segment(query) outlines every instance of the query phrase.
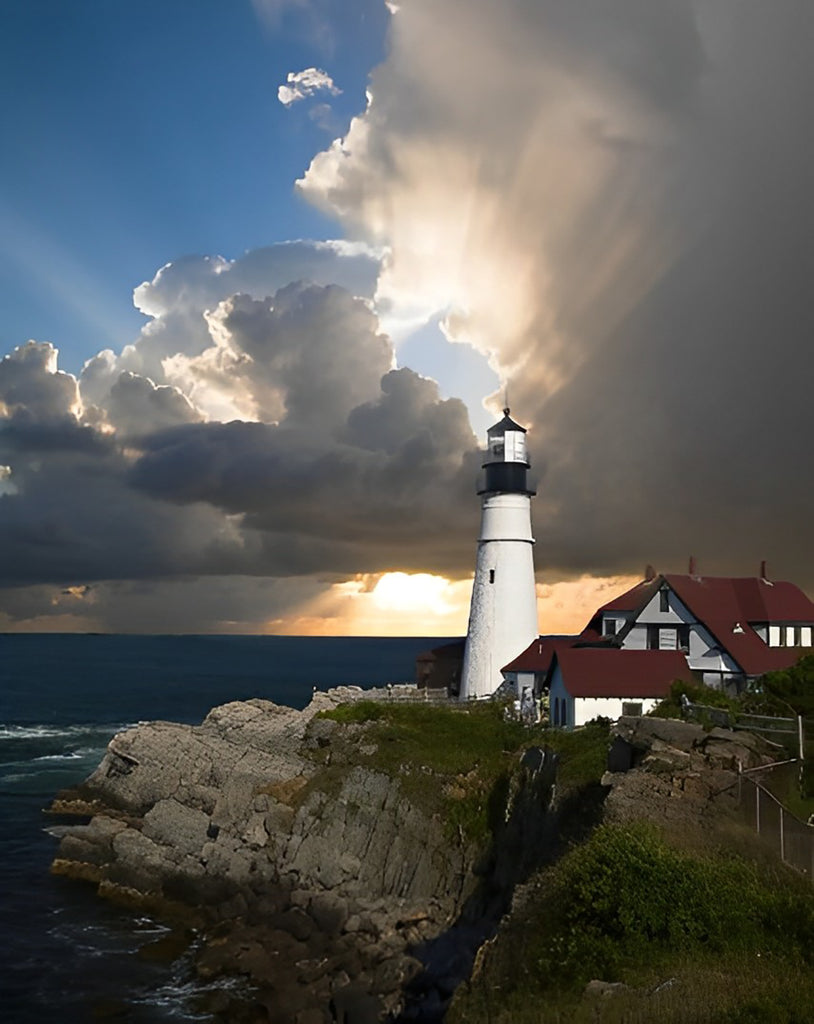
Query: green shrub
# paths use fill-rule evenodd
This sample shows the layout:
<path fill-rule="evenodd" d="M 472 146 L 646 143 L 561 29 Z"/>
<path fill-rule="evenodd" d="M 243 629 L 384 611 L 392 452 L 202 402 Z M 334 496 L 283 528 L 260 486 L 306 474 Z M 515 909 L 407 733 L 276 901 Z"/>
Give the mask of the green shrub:
<path fill-rule="evenodd" d="M 652 717 L 669 718 L 683 718 L 682 697 L 686 697 L 690 703 L 721 709 L 734 714 L 742 707 L 738 699 L 730 697 L 723 692 L 701 683 L 684 680 L 675 680 L 671 685 L 669 697 L 662 701 L 649 713 Z"/>
<path fill-rule="evenodd" d="M 754 688 L 755 694 L 763 697 L 765 705 L 772 707 L 770 713 L 782 716 L 801 715 L 805 718 L 814 718 L 814 655 L 803 656 L 794 666 L 786 670 L 768 673 L 758 680 Z"/>
<path fill-rule="evenodd" d="M 691 952 L 704 956 L 752 950 L 773 953 L 784 952 L 808 961 L 814 953 L 814 894 L 772 885 L 762 879 L 754 866 L 732 857 L 695 857 L 669 846 L 654 827 L 643 824 L 630 827 L 603 825 L 594 832 L 589 841 L 570 852 L 551 873 L 543 911 L 545 921 L 534 956 L 543 988 L 582 984 L 592 977 L 618 978 L 626 966 L 646 964 L 664 956 Z"/>

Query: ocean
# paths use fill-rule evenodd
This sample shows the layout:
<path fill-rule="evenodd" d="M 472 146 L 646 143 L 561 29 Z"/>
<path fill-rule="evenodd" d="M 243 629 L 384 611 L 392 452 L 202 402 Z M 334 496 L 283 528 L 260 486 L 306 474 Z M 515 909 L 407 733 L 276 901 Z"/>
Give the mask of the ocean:
<path fill-rule="evenodd" d="M 153 1024 L 207 1020 L 192 1009 L 191 999 L 201 991 L 186 954 L 170 964 L 153 962 L 138 951 L 168 931 L 160 922 L 128 913 L 97 898 L 91 886 L 50 876 L 48 869 L 58 843 L 45 829 L 56 822 L 42 811 L 60 789 L 77 784 L 97 766 L 112 735 L 130 725 L 152 718 L 198 724 L 213 706 L 232 700 L 260 697 L 301 709 L 309 702 L 314 686 L 323 689 L 342 684 L 369 686 L 413 680 L 416 653 L 448 638 L 393 638 L 209 636 L 149 636 L 1 634 L 0 639 L 0 1017 L 11 1024 L 95 1024 L 106 1020 L 131 1024 Z"/>

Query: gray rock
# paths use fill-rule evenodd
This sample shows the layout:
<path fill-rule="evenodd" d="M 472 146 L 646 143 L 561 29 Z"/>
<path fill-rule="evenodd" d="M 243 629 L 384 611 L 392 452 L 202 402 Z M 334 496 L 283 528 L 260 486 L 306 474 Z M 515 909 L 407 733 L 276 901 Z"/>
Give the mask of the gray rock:
<path fill-rule="evenodd" d="M 584 991 L 585 996 L 606 998 L 629 990 L 628 986 L 620 982 L 608 982 L 601 980 L 595 979 L 588 982 Z"/>
<path fill-rule="evenodd" d="M 666 719 L 642 717 L 621 717 L 614 728 L 614 732 L 640 751 L 649 749 L 655 740 L 659 740 L 673 748 L 689 751 L 702 742 L 706 734 L 700 725 L 672 719 Z"/>
<path fill-rule="evenodd" d="M 183 854 L 199 856 L 207 840 L 207 833 L 209 826 L 209 818 L 201 811 L 185 806 L 172 798 L 158 801 L 144 817 L 142 835 L 158 843 L 169 846 Z"/>

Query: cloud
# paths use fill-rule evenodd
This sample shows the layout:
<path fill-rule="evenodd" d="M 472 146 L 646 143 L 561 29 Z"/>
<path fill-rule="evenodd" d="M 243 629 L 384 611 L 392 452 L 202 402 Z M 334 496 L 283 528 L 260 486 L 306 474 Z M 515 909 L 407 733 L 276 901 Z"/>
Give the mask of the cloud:
<path fill-rule="evenodd" d="M 388 248 L 376 301 L 392 315 L 443 314 L 448 335 L 486 352 L 509 383 L 513 412 L 527 424 L 537 470 L 546 470 L 535 506 L 538 566 L 563 574 L 636 572 L 647 562 L 680 569 L 692 550 L 709 572 L 753 573 L 764 554 L 778 573 L 814 586 L 814 556 L 806 539 L 814 498 L 804 464 L 814 416 L 807 392 L 811 362 L 809 282 L 814 253 L 810 188 L 814 159 L 806 106 L 814 75 L 803 41 L 814 31 L 814 8 L 789 0 L 769 8 L 728 0 L 713 7 L 678 0 L 656 6 L 643 0 L 564 5 L 554 0 L 453 0 L 441 6 L 426 0 L 410 0 L 391 21 L 391 55 L 372 75 L 369 104 L 343 137 L 315 158 L 299 186 L 305 196 L 344 222 L 352 233 Z"/>
<path fill-rule="evenodd" d="M 318 68 L 310 67 L 298 72 L 289 72 L 287 76 L 287 85 L 281 85 L 278 89 L 278 100 L 282 105 L 287 107 L 318 92 L 326 92 L 333 96 L 340 95 L 342 91 L 334 83 L 330 75 Z"/>
<path fill-rule="evenodd" d="M 311 579 L 283 580 L 253 576 L 227 575 L 193 579 L 108 581 L 89 587 L 85 585 L 61 589 L 47 584 L 0 590 L 0 629 L 31 632 L 57 630 L 126 633 L 266 633 L 285 632 L 281 628 L 290 609 L 307 606 L 325 591 L 325 584 Z"/>
<path fill-rule="evenodd" d="M 331 582 L 355 573 L 432 566 L 448 570 L 456 561 L 460 520 L 476 513 L 470 492 L 477 455 L 465 408 L 459 400 L 441 400 L 436 383 L 395 365 L 392 344 L 381 332 L 369 300 L 337 285 L 295 280 L 260 298 L 238 292 L 216 302 L 225 281 L 265 287 L 301 271 L 310 253 L 314 279 L 325 259 L 352 284 L 371 286 L 370 257 L 351 246 L 330 249 L 291 245 L 288 274 L 279 251 L 247 257 L 240 267 L 220 260 L 191 260 L 167 267 L 138 293 L 155 318 L 120 356 L 105 351 L 87 363 L 80 380 L 58 370 L 56 349 L 49 344 L 28 343 L 0 362 L 0 462 L 4 467 L 4 492 L 0 500 L 0 564 L 3 584 L 19 596 L 56 586 L 57 602 L 18 616 L 19 622 L 38 622 L 47 614 L 121 626 L 125 581 L 153 588 L 157 600 L 169 600 L 170 589 L 157 584 L 175 579 L 226 576 L 312 579 L 288 591 L 305 601 Z M 159 381 L 126 366 L 157 367 Z M 143 607 L 133 619 L 145 625 L 150 620 Z M 168 612 L 166 626 L 183 618 Z M 241 415 L 219 417 L 218 408 Z"/>
<path fill-rule="evenodd" d="M 813 144 L 807 126 L 814 71 L 805 46 L 814 28 L 814 7 L 786 0 L 772 6 L 631 0 L 564 5 L 554 0 L 409 0 L 392 17 L 389 57 L 371 76 L 369 103 L 344 136 L 315 157 L 299 186 L 304 196 L 344 223 L 355 243 L 288 243 L 227 259 L 195 255 L 169 264 L 135 290 L 135 303 L 150 319 L 132 345 L 90 359 L 78 380 L 58 370 L 54 347 L 32 342 L 0 361 L 0 575 L 33 623 L 50 613 L 113 623 L 118 606 L 146 624 L 149 592 L 158 616 L 192 580 L 285 580 L 256 622 L 315 622 L 349 612 L 347 583 L 399 571 L 462 580 L 471 572 L 478 510 L 473 485 L 480 459 L 463 404 L 395 359 L 387 325 L 441 321 L 446 337 L 484 352 L 509 385 L 513 413 L 527 425 L 538 485 L 535 507 L 536 563 L 549 588 L 575 577 L 572 588 L 545 592 L 558 623 L 560 598 L 588 603 L 596 589 L 584 575 L 623 579 L 648 563 L 679 570 L 692 551 L 704 572 L 751 574 L 765 557 L 772 572 L 814 587 L 814 559 L 808 539 L 814 506 L 806 449 L 814 427 L 810 387 Z M 83 601 L 61 591 L 94 585 Z"/>

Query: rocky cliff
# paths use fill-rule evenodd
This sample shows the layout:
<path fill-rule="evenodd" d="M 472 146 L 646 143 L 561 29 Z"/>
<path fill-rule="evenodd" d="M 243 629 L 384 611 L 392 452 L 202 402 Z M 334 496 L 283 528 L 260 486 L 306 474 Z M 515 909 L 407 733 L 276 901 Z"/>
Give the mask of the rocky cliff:
<path fill-rule="evenodd" d="M 203 938 L 197 964 L 202 977 L 221 972 L 245 974 L 256 988 L 247 1019 L 313 1024 L 335 1021 L 357 1024 L 402 1015 L 437 1020 L 456 985 L 467 974 L 485 929 L 496 923 L 524 857 L 520 854 L 545 821 L 553 777 L 542 751 L 516 757 L 511 783 L 504 785 L 498 816 L 504 838 L 498 854 L 449 825 L 434 802 L 405 796 L 400 776 L 416 765 L 385 773 L 368 764 L 375 749 L 364 726 L 327 720 L 317 713 L 372 694 L 347 687 L 317 695 L 301 713 L 258 699 L 215 707 L 200 726 L 147 722 L 114 737 L 100 766 L 77 791 L 61 795 L 52 810 L 92 816 L 87 824 L 59 826 L 60 846 L 53 871 L 95 883 L 101 894 L 145 908 L 195 930 Z M 418 782 L 429 790 L 449 783 L 428 772 Z"/>

